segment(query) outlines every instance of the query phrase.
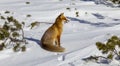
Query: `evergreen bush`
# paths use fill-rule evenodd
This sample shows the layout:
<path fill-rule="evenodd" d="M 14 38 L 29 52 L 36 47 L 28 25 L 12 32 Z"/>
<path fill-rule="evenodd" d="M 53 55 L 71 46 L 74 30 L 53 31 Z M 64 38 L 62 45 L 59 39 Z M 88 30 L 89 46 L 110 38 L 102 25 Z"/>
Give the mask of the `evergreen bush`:
<path fill-rule="evenodd" d="M 82 59 L 87 62 L 89 61 L 93 61 L 99 63 L 110 63 L 113 59 L 118 60 L 120 60 L 120 38 L 116 36 L 112 36 L 111 38 L 107 40 L 108 41 L 104 43 L 100 42 L 96 42 L 97 49 L 101 51 L 103 55 L 104 54 L 106 56 L 92 56 Z"/>
<path fill-rule="evenodd" d="M 117 36 L 113 36 L 109 39 L 108 40 L 106 43 L 98 42 L 96 42 L 96 45 L 98 49 L 99 50 L 103 53 L 101 54 L 107 54 L 107 58 L 109 59 L 113 59 L 114 57 L 115 56 L 120 57 L 120 49 L 119 51 L 120 47 L 120 40 Z"/>
<path fill-rule="evenodd" d="M 2 27 L 0 29 L 0 41 L 3 43 L 0 43 L 0 50 L 7 49 L 13 49 L 13 51 L 17 52 L 21 50 L 21 51 L 25 51 L 26 49 L 26 41 L 24 37 L 24 31 L 23 30 L 24 22 L 20 22 L 12 16 L 6 16 L 8 17 L 0 16 L 2 21 L 4 21 L 4 25 L 2 25 Z M 7 11 L 6 13 L 8 13 Z"/>
<path fill-rule="evenodd" d="M 120 4 L 120 0 L 107 0 L 113 2 L 115 4 Z"/>

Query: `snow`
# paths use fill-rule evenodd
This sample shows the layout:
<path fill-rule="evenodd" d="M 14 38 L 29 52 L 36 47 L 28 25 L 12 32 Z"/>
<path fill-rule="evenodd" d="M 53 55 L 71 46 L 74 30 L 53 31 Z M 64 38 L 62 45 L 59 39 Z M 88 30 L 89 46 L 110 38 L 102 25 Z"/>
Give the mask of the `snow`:
<path fill-rule="evenodd" d="M 108 7 L 102 4 L 97 5 L 92 1 L 69 0 L 61 0 L 63 1 L 57 0 L 1 0 L 0 3 L 0 13 L 5 16 L 4 11 L 9 11 L 13 13 L 8 14 L 6 15 L 11 15 L 13 16 L 20 21 L 24 21 L 25 22 L 25 26 L 24 28 L 26 40 L 28 41 L 27 50 L 26 52 L 14 52 L 10 49 L 5 49 L 4 51 L 0 51 L 0 65 L 3 66 L 50 66 L 116 66 L 120 63 L 118 61 L 114 61 L 109 64 L 103 64 L 95 63 L 91 62 L 87 63 L 81 59 L 88 57 L 92 55 L 101 55 L 100 51 L 98 51 L 95 45 L 96 42 L 99 41 L 104 42 L 113 35 L 115 35 L 120 36 L 120 12 L 120 8 L 118 8 Z M 61 45 L 66 48 L 66 51 L 62 53 L 56 53 L 47 51 L 43 49 L 39 46 L 40 40 L 45 30 L 54 23 L 56 17 L 63 12 L 64 12 L 65 16 L 71 21 L 65 24 L 64 23 L 64 28 L 61 39 Z M 31 23 L 35 21 L 42 22 L 44 23 L 41 23 L 37 26 L 32 29 L 31 28 L 27 26 Z M 75 12 L 79 12 L 79 17 L 76 17 L 76 16 Z M 26 17 L 29 13 L 32 16 L 30 17 Z M 0 20 L 1 21 L 0 23 L 2 26 L 3 22 L 3 21 Z M 70 10 L 65 9 L 69 6 Z M 26 2 L 30 2 L 30 4 L 26 4 Z"/>

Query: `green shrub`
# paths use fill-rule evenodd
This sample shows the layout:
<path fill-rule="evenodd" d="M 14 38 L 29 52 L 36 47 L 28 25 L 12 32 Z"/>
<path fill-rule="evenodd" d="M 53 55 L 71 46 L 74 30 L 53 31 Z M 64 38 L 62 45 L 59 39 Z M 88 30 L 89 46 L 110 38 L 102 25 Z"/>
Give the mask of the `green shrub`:
<path fill-rule="evenodd" d="M 31 27 L 31 29 L 34 27 L 39 25 L 41 23 L 36 21 L 34 22 L 33 22 L 27 27 Z"/>
<path fill-rule="evenodd" d="M 120 47 L 120 40 L 117 36 L 113 36 L 109 39 L 108 40 L 106 43 L 98 42 L 96 42 L 96 45 L 99 51 L 100 50 L 103 54 L 107 54 L 107 58 L 109 59 L 113 59 L 114 56 L 120 57 L 120 52 L 119 54 L 120 51 L 118 50 Z M 118 47 L 118 48 L 117 49 L 117 47 Z"/>
<path fill-rule="evenodd" d="M 10 11 L 5 11 L 5 15 L 6 14 L 10 13 Z"/>
<path fill-rule="evenodd" d="M 22 51 L 21 49 L 22 52 L 26 51 L 26 47 L 25 46 L 21 47 Z"/>
<path fill-rule="evenodd" d="M 4 16 L 0 16 L 1 19 L 5 20 L 5 17 Z"/>
<path fill-rule="evenodd" d="M 101 51 L 103 55 L 104 54 L 106 55 L 104 56 L 98 56 L 100 55 L 94 56 L 90 56 L 86 58 L 82 59 L 87 62 L 90 61 L 100 63 L 105 63 L 103 62 L 108 63 L 110 63 L 112 60 L 117 58 L 117 60 L 120 60 L 120 38 L 119 38 L 116 36 L 112 36 L 111 38 L 107 40 L 108 41 L 104 43 L 100 42 L 96 42 L 96 45 L 97 49 Z"/>
<path fill-rule="evenodd" d="M 22 40 L 25 40 L 24 35 L 23 26 L 25 23 L 24 22 L 20 22 L 12 16 L 6 16 L 8 17 L 1 16 L 1 19 L 5 20 L 4 21 L 4 25 L 1 27 L 0 32 L 0 41 L 4 41 L 2 42 L 4 43 L 0 44 L 0 50 L 2 50 L 6 48 L 6 50 L 9 45 L 13 50 L 13 51 L 17 52 L 21 50 L 21 51 L 25 51 L 26 49 L 26 42 Z M 25 46 L 21 48 L 21 45 L 23 45 Z"/>
<path fill-rule="evenodd" d="M 16 52 L 20 51 L 20 44 L 15 44 L 17 45 L 13 47 L 13 51 Z"/>
<path fill-rule="evenodd" d="M 4 49 L 5 45 L 6 44 L 2 43 L 0 45 L 0 51 L 2 51 Z"/>
<path fill-rule="evenodd" d="M 116 4 L 120 4 L 120 0 L 107 0 L 110 1 Z"/>

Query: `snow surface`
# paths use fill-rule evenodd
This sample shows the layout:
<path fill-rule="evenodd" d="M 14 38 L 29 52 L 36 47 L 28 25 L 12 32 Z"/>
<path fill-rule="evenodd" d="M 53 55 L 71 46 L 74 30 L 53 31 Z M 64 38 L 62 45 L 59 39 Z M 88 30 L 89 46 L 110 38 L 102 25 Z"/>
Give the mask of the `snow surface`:
<path fill-rule="evenodd" d="M 95 45 L 96 42 L 99 41 L 104 42 L 110 37 L 113 35 L 115 35 L 120 36 L 120 8 L 116 8 L 108 7 L 104 5 L 98 5 L 96 4 L 92 1 L 69 0 L 0 0 L 0 12 L 1 14 L 6 16 L 4 13 L 4 11 L 9 11 L 13 12 L 7 15 L 11 15 L 18 19 L 19 21 L 23 21 L 25 22 L 25 26 L 24 28 L 26 40 L 28 41 L 27 50 L 26 52 L 18 52 L 16 53 L 9 49 L 7 49 L 3 51 L 0 52 L 0 66 L 116 66 L 120 63 L 116 61 L 114 61 L 109 64 L 105 64 L 95 63 L 91 62 L 87 63 L 81 59 L 88 57 L 92 55 L 101 55 L 101 54 L 97 49 Z M 39 46 L 40 40 L 45 30 L 54 23 L 56 17 L 64 11 L 66 18 L 67 16 L 70 21 L 69 23 L 64 24 L 64 30 L 62 34 L 61 41 L 62 46 L 66 48 L 66 51 L 63 53 L 56 53 L 47 51 L 43 49 Z M 37 26 L 32 29 L 31 28 L 27 26 L 31 23 L 35 21 L 42 22 Z M 79 17 L 76 17 L 76 16 L 75 12 L 79 12 Z M 29 14 L 32 15 L 31 17 L 27 17 L 25 16 Z M 26 4 L 26 2 L 30 2 L 30 4 Z M 65 9 L 67 8 L 70 8 L 70 10 Z M 3 24 L 1 20 L 0 24 Z"/>

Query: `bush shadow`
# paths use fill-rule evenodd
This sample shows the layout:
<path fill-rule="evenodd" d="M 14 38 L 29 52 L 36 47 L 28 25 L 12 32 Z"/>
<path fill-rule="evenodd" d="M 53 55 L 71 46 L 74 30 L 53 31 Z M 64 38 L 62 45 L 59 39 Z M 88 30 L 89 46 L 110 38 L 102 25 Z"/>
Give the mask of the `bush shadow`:
<path fill-rule="evenodd" d="M 37 42 L 35 43 L 41 47 L 42 46 L 41 42 L 42 41 L 34 38 L 31 38 L 25 37 L 25 39 L 35 42 Z"/>
<path fill-rule="evenodd" d="M 110 59 L 99 57 L 89 56 L 91 57 L 83 58 L 82 59 L 83 61 L 88 62 L 94 62 L 100 64 L 108 64 L 112 61 Z"/>

